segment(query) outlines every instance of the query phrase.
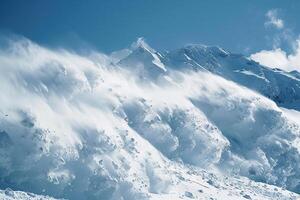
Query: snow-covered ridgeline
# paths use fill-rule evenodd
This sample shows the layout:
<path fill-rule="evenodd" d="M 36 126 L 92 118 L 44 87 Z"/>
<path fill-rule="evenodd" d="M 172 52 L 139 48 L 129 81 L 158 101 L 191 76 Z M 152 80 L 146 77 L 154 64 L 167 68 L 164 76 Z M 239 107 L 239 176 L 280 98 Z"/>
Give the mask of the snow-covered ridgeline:
<path fill-rule="evenodd" d="M 299 192 L 300 161 L 299 144 L 300 124 L 271 100 L 253 91 L 221 77 L 203 71 L 179 69 L 165 61 L 166 57 L 140 42 L 117 62 L 111 57 L 95 52 L 87 56 L 83 56 L 63 50 L 52 50 L 37 45 L 27 40 L 11 41 L 7 47 L 0 50 L 0 88 L 3 98 L 0 98 L 0 182 L 1 190 L 9 187 L 15 190 L 20 190 L 49 195 L 57 198 L 80 199 L 137 199 L 162 198 L 166 199 L 193 198 L 241 199 L 245 198 L 260 199 L 286 199 L 290 197 L 296 199 L 297 195 L 275 187 L 254 182 L 238 176 L 246 176 L 253 180 L 277 185 Z M 237 178 L 225 178 L 234 174 Z M 213 174 L 202 169 L 209 169 Z"/>

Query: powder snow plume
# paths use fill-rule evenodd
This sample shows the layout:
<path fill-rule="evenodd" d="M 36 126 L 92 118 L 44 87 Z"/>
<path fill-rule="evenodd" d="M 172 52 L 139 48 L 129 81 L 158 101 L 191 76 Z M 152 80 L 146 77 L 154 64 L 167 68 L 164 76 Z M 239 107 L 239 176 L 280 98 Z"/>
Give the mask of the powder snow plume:
<path fill-rule="evenodd" d="M 298 106 L 299 95 L 297 85 L 300 80 L 299 75 L 264 67 L 244 57 L 238 57 L 218 47 L 189 46 L 163 54 L 156 51 L 141 38 L 127 49 L 115 52 L 109 55 L 93 51 L 83 55 L 64 49 L 53 49 L 41 46 L 25 38 L 19 39 L 7 39 L 1 43 L 0 56 L 0 187 L 0 199 L 125 199 L 132 200 L 153 199 L 298 199 L 300 190 L 300 147 L 299 143 L 300 127 Z M 295 88 L 292 93 L 283 88 L 287 83 Z"/>

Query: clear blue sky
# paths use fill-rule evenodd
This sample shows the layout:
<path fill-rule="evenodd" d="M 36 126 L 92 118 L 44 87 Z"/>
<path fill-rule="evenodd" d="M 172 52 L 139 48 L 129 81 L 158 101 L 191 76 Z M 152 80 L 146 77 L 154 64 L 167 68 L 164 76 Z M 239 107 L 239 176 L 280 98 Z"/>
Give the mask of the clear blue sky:
<path fill-rule="evenodd" d="M 296 0 L 213 0 L 202 1 L 198 0 L 17 0 L 0 0 L 0 32 L 10 32 L 24 36 L 38 43 L 49 45 L 62 45 L 77 48 L 85 43 L 104 52 L 108 52 L 126 47 L 138 37 L 143 37 L 156 49 L 174 49 L 188 43 L 200 43 L 210 45 L 219 45 L 234 52 L 249 53 L 272 47 L 273 39 L 276 35 L 280 35 L 284 31 L 266 26 L 266 13 L 272 9 L 277 9 L 278 15 L 284 22 L 284 29 L 288 28 L 290 36 L 295 37 L 300 33 L 300 1 Z"/>

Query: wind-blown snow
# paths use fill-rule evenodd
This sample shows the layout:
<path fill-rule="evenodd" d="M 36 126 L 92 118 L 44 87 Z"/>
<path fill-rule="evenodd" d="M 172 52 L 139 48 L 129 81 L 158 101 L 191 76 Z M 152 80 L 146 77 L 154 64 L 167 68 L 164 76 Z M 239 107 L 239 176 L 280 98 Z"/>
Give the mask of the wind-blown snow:
<path fill-rule="evenodd" d="M 258 93 L 204 70 L 186 70 L 174 65 L 170 55 L 161 55 L 143 42 L 135 48 L 112 57 L 95 52 L 87 56 L 83 56 L 60 49 L 50 49 L 42 47 L 27 40 L 12 41 L 0 50 L 0 89 L 2 96 L 0 100 L 0 189 L 8 188 L 68 199 L 202 199 L 296 199 L 299 195 L 264 183 L 273 184 L 300 193 L 300 159 L 298 138 L 300 133 L 300 123 L 293 119 L 274 102 Z M 219 48 L 208 49 L 208 56 L 215 52 L 222 57 L 228 57 L 229 53 Z M 190 64 L 205 65 L 190 54 L 183 54 Z M 252 76 L 252 72 L 247 71 L 246 76 Z M 209 66 L 216 66 L 212 61 Z"/>
<path fill-rule="evenodd" d="M 218 75 L 254 90 L 270 98 L 277 103 L 285 107 L 285 106 L 289 105 L 299 110 L 297 104 L 300 100 L 300 73 L 296 71 L 288 72 L 281 70 L 268 68 L 260 65 L 254 61 L 249 59 L 242 55 L 229 53 L 218 47 L 208 47 L 201 45 L 191 45 L 177 50 L 171 51 L 165 55 L 164 62 L 172 68 L 181 70 L 208 71 Z"/>
<path fill-rule="evenodd" d="M 19 191 L 14 191 L 8 188 L 5 190 L 0 190 L 0 199 L 3 200 L 55 200 L 54 198 L 47 196 L 37 195 L 32 193 L 28 193 Z"/>

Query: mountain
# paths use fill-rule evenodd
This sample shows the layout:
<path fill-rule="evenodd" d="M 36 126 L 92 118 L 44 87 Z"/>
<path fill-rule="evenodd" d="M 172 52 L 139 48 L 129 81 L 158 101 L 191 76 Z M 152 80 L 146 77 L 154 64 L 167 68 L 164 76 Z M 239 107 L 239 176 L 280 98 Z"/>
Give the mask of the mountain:
<path fill-rule="evenodd" d="M 48 196 L 36 195 L 32 193 L 28 193 L 19 191 L 14 191 L 8 188 L 5 190 L 0 190 L 0 199 L 3 200 L 55 200 L 55 199 Z"/>
<path fill-rule="evenodd" d="M 141 37 L 136 42 L 131 45 L 131 49 L 129 51 L 128 55 L 117 62 L 117 64 L 122 66 L 124 68 L 134 71 L 139 74 L 139 76 L 145 79 L 147 78 L 151 80 L 152 79 L 154 79 L 167 71 L 165 66 L 162 62 L 161 60 L 162 60 L 161 54 L 156 51 L 152 48 L 146 43 L 144 41 Z"/>
<path fill-rule="evenodd" d="M 135 44 L 132 52 L 127 56 L 119 61 L 120 64 L 132 66 L 130 63 L 140 63 L 141 66 L 147 66 L 147 69 L 156 70 L 158 73 L 148 72 L 157 78 L 157 74 L 167 72 L 165 65 L 176 70 L 208 71 L 218 75 L 254 90 L 271 99 L 281 106 L 299 110 L 300 94 L 300 73 L 296 71 L 287 72 L 279 69 L 273 69 L 263 66 L 256 62 L 242 55 L 230 53 L 219 47 L 214 46 L 196 45 L 189 45 L 179 49 L 168 52 L 162 55 L 151 48 L 140 38 Z M 137 70 L 136 64 L 134 69 Z M 160 63 L 157 65 L 154 63 Z"/>
<path fill-rule="evenodd" d="M 294 103 L 299 103 L 300 97 L 300 79 L 299 72 L 296 71 L 288 72 L 278 69 L 273 69 L 263 66 L 256 62 L 242 55 L 237 54 L 233 54 L 218 47 L 212 47 L 201 45 L 190 45 L 183 48 L 169 52 L 165 56 L 164 63 L 173 68 L 181 70 L 184 69 L 189 68 L 193 70 L 206 70 L 242 85 L 254 90 L 275 101 L 278 105 L 283 106 Z M 299 110 L 299 106 L 294 108 Z"/>
<path fill-rule="evenodd" d="M 240 55 L 232 54 L 220 48 L 200 45 L 187 46 L 181 49 L 162 53 L 157 52 L 141 39 L 134 43 L 130 48 L 107 55 L 95 52 L 85 56 L 61 49 L 49 49 L 24 39 L 15 41 L 8 41 L 8 45 L 0 48 L 0 89 L 2 97 L 0 103 L 0 198 L 9 199 L 14 195 L 20 195 L 20 199 L 33 199 L 39 195 L 68 199 L 126 199 L 130 200 L 155 199 L 298 199 L 300 191 L 300 148 L 299 144 L 300 128 L 299 111 L 280 106 L 291 105 L 298 100 L 297 84 L 298 76 L 297 72 L 287 72 L 266 68 Z M 289 84 L 296 92 L 282 91 Z"/>
<path fill-rule="evenodd" d="M 247 87 L 260 93 L 276 102 L 279 106 L 288 107 L 292 104 L 298 104 L 300 99 L 300 73 L 296 71 L 287 72 L 279 69 L 273 69 L 263 66 L 256 62 L 242 55 L 230 53 L 219 47 L 214 46 L 196 45 L 189 45 L 179 49 L 168 52 L 163 55 L 155 51 L 141 39 L 136 42 L 143 45 L 139 45 L 126 57 L 119 61 L 121 65 L 125 63 L 130 66 L 130 62 L 137 63 L 142 63 L 143 66 L 148 66 L 148 69 L 154 70 L 159 69 L 160 73 L 166 72 L 166 66 L 176 70 L 208 71 Z M 291 107 L 299 110 L 299 107 L 296 105 Z M 157 61 L 158 65 L 153 64 Z M 150 65 L 157 66 L 152 68 Z M 156 76 L 155 73 L 150 73 Z M 142 46 L 149 46 L 146 48 Z M 150 51 L 146 49 L 151 49 Z"/>

